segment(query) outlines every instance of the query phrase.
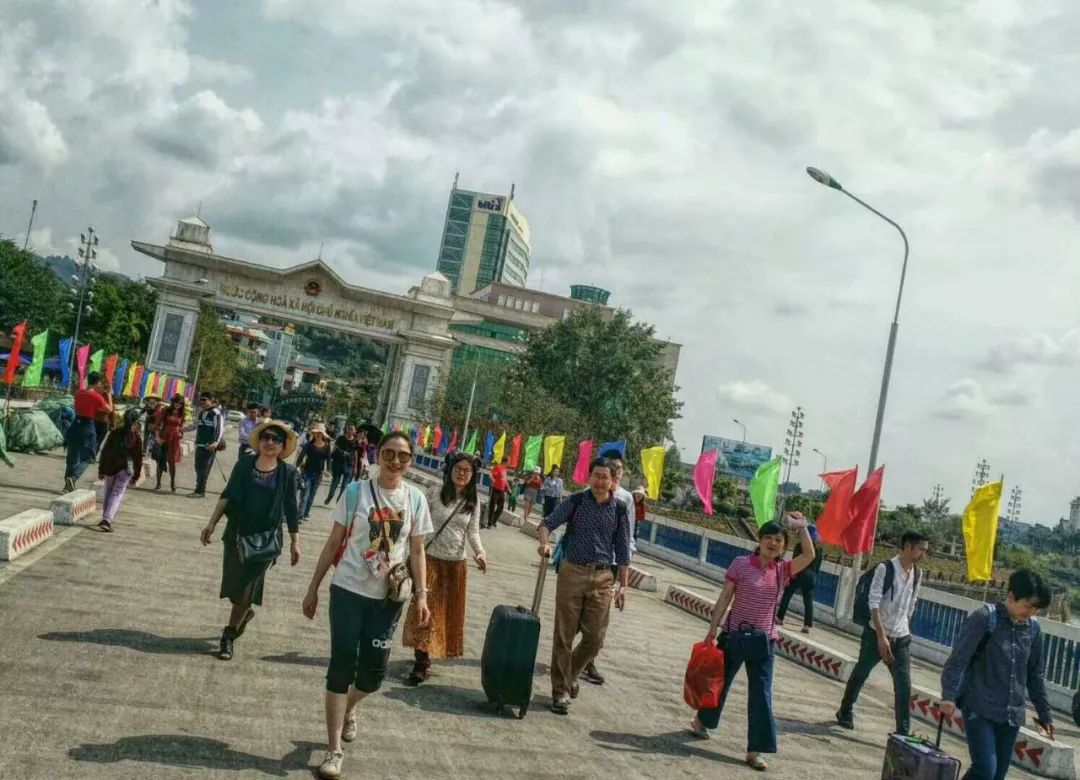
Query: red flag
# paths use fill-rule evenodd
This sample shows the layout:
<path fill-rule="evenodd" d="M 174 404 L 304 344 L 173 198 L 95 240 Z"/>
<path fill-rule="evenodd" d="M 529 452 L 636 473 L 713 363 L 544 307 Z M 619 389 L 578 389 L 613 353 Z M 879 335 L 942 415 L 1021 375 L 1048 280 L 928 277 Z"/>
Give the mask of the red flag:
<path fill-rule="evenodd" d="M 830 493 L 823 510 L 817 521 L 816 525 L 822 541 L 836 545 L 842 545 L 844 532 L 851 522 L 851 502 L 857 480 L 857 467 L 848 470 L 822 474 L 821 477 L 829 488 Z"/>
<path fill-rule="evenodd" d="M 509 468 L 517 468 L 518 466 L 521 452 L 523 434 L 519 434 L 513 438 L 512 443 L 509 464 Z"/>
<path fill-rule="evenodd" d="M 884 465 L 875 470 L 853 496 L 851 502 L 851 521 L 842 536 L 844 551 L 850 555 L 872 551 L 882 488 Z"/>
<path fill-rule="evenodd" d="M 436 425 L 433 432 L 432 445 L 432 452 L 437 451 L 443 437 L 443 433 L 440 426 Z"/>
<path fill-rule="evenodd" d="M 27 324 L 25 320 L 12 328 L 13 340 L 8 361 L 6 366 L 5 379 L 6 384 L 11 385 L 14 381 L 17 369 L 20 363 L 20 353 Z"/>
<path fill-rule="evenodd" d="M 76 350 L 76 365 L 79 377 L 79 389 L 85 389 L 86 385 L 86 379 L 88 363 L 91 345 L 89 342 Z"/>
<path fill-rule="evenodd" d="M 458 431 L 455 429 L 453 432 L 450 442 L 448 446 L 448 451 L 453 451 L 456 447 L 458 439 Z"/>
<path fill-rule="evenodd" d="M 141 382 L 145 370 L 144 366 L 136 364 L 132 376 L 130 384 L 131 390 L 130 397 L 140 397 Z"/>
<path fill-rule="evenodd" d="M 117 354 L 114 354 L 107 357 L 104 362 L 104 373 L 107 380 L 107 384 L 111 387 L 114 382 L 115 371 L 119 358 Z"/>

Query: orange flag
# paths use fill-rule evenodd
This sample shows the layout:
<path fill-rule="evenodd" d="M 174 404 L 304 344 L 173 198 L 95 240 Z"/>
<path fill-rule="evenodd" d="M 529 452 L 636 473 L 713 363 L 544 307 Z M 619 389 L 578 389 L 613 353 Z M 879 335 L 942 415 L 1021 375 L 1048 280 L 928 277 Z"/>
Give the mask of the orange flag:
<path fill-rule="evenodd" d="M 857 467 L 846 471 L 839 471 L 822 474 L 821 477 L 829 488 L 830 493 L 823 510 L 816 523 L 822 541 L 836 545 L 843 545 L 843 534 L 851 522 L 851 503 L 857 479 Z"/>
<path fill-rule="evenodd" d="M 843 534 L 843 547 L 846 553 L 850 555 L 872 551 L 875 537 L 877 519 L 883 482 L 884 465 L 875 470 L 853 496 L 851 502 L 851 521 Z"/>
<path fill-rule="evenodd" d="M 523 435 L 519 434 L 512 439 L 511 451 L 509 459 L 509 468 L 516 468 L 518 467 L 521 451 Z"/>

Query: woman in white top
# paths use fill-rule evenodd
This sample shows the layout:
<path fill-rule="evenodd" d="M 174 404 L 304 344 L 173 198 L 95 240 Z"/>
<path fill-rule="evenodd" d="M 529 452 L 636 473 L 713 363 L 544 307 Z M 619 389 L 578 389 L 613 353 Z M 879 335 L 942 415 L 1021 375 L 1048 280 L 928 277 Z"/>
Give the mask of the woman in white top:
<path fill-rule="evenodd" d="M 416 605 L 409 608 L 403 631 L 403 645 L 414 649 L 415 665 L 406 682 L 410 685 L 418 685 L 428 678 L 431 659 L 457 658 L 463 655 L 467 572 L 466 545 L 470 547 L 475 561 L 483 573 L 487 571 L 487 561 L 480 537 L 480 506 L 476 485 L 479 463 L 475 458 L 465 453 L 455 453 L 447 462 L 441 487 L 431 487 L 427 492 L 435 532 L 426 541 L 427 581 L 432 620 L 421 626 Z"/>
<path fill-rule="evenodd" d="M 318 776 L 332 780 L 340 777 L 343 754 L 341 743 L 353 741 L 357 734 L 356 706 L 365 696 L 378 690 L 385 676 L 392 638 L 403 605 L 389 598 L 388 571 L 409 559 L 414 577 L 414 600 L 418 622 L 425 625 L 431 617 L 427 602 L 424 537 L 433 531 L 427 500 L 419 489 L 403 481 L 413 457 L 413 446 L 406 433 L 398 431 L 383 437 L 378 450 L 380 467 L 377 479 L 352 482 L 331 513 L 332 529 L 317 563 L 303 606 L 304 615 L 313 620 L 317 610 L 320 584 L 333 564 L 337 563 L 330 590 L 331 657 L 326 677 L 325 708 L 329 747 Z"/>

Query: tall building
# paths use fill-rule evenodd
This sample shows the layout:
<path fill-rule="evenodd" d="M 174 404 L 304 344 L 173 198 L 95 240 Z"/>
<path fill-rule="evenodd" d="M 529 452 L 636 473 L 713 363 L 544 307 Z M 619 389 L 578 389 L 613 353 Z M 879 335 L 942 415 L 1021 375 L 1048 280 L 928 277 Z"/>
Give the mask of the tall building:
<path fill-rule="evenodd" d="M 527 281 L 530 259 L 530 229 L 527 221 L 514 202 L 514 186 L 507 196 L 458 189 L 456 175 L 454 185 L 450 193 L 445 224 L 438 256 L 437 269 L 451 281 L 453 292 L 464 296 L 493 282 L 523 287 Z"/>

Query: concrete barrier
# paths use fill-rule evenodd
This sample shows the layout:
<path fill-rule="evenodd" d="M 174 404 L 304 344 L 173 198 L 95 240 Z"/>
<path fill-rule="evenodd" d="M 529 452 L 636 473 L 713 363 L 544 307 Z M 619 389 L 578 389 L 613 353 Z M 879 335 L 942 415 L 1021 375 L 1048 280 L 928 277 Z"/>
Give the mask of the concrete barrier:
<path fill-rule="evenodd" d="M 776 646 L 778 654 L 812 670 L 838 681 L 846 682 L 853 670 L 857 659 L 823 645 L 797 632 L 790 632 L 783 628 L 779 629 L 780 638 Z M 715 601 L 682 587 L 671 585 L 665 596 L 665 601 L 705 620 L 710 620 Z"/>
<path fill-rule="evenodd" d="M 644 569 L 631 565 L 629 568 L 629 576 L 628 580 L 630 587 L 649 592 L 657 592 L 658 588 L 656 576 Z"/>
<path fill-rule="evenodd" d="M 79 520 L 89 515 L 95 511 L 99 497 L 99 491 L 104 492 L 104 485 L 94 490 L 86 489 L 81 489 L 59 496 L 53 500 L 50 507 L 54 523 L 58 525 L 74 525 Z"/>
<path fill-rule="evenodd" d="M 539 539 L 538 528 L 539 530 L 539 522 L 531 521 L 523 521 L 521 525 L 517 527 L 520 532 L 535 539 Z"/>
<path fill-rule="evenodd" d="M 1035 730 L 1022 727 L 1015 743 L 1012 755 L 1012 763 L 1040 776 L 1062 780 L 1076 780 L 1075 749 L 1065 743 L 1050 740 Z M 936 726 L 940 717 L 940 694 L 913 684 L 909 708 L 913 716 Z M 958 713 L 945 720 L 944 730 L 966 740 L 966 724 L 962 715 Z"/>
<path fill-rule="evenodd" d="M 0 520 L 0 560 L 10 561 L 15 559 L 52 536 L 54 529 L 53 513 L 49 510 L 39 509 L 30 509 Z"/>

